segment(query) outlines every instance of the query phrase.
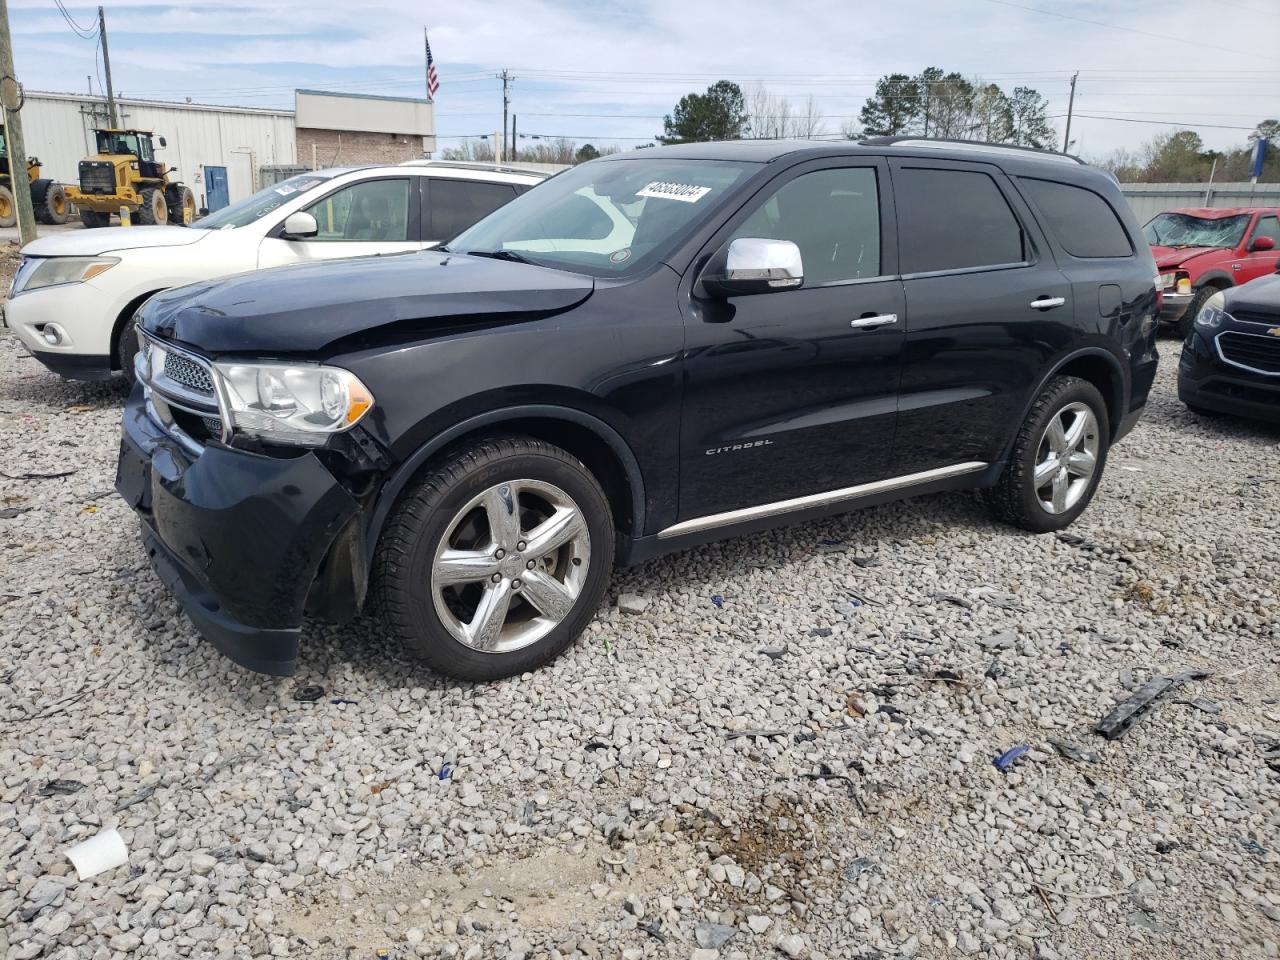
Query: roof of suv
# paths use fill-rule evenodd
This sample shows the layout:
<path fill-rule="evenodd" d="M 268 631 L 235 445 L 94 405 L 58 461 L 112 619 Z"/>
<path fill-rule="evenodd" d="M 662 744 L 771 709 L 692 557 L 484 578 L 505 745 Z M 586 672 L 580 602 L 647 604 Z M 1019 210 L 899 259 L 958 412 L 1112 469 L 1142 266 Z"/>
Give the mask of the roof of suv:
<path fill-rule="evenodd" d="M 398 166 L 408 166 L 438 170 L 442 175 L 459 176 L 465 179 L 485 179 L 507 182 L 511 177 L 523 182 L 540 182 L 552 175 L 544 171 L 504 164 L 494 163 L 417 159 L 403 162 Z"/>
<path fill-rule="evenodd" d="M 1036 166 L 1062 171 L 1069 168 L 1082 169 L 1085 164 L 1074 156 L 1038 149 L 999 144 L 914 137 L 885 137 L 859 141 L 771 140 L 746 140 L 677 144 L 647 149 L 641 154 L 631 152 L 599 158 L 605 161 L 656 155 L 682 159 L 698 159 L 768 163 L 787 157 L 811 156 L 815 158 L 845 155 L 883 156 L 892 155 L 940 158 L 971 161 L 980 160 L 1021 167 Z"/>

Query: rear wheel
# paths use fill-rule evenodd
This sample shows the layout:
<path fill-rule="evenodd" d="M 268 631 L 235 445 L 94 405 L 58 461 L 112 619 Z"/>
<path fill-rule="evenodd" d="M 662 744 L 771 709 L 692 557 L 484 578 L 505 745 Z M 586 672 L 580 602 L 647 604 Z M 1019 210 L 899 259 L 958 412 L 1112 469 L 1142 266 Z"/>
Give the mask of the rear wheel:
<path fill-rule="evenodd" d="M 184 225 L 190 222 L 194 222 L 196 211 L 194 195 L 190 188 L 180 184 L 172 184 L 165 188 L 165 197 L 168 208 L 168 214 L 170 222 L 177 225 Z"/>
<path fill-rule="evenodd" d="M 561 654 L 593 617 L 608 584 L 614 555 L 614 531 L 610 506 L 598 482 L 581 462 L 563 450 L 532 438 L 512 437 L 480 441 L 452 453 L 405 494 L 389 520 L 375 557 L 380 606 L 391 627 L 422 659 L 439 672 L 468 680 L 493 680 L 534 669 Z"/>
<path fill-rule="evenodd" d="M 109 226 L 110 221 L 110 213 L 102 212 L 84 209 L 80 209 L 79 218 L 86 228 L 96 228 Z"/>
<path fill-rule="evenodd" d="M 988 497 L 997 515 L 1009 523 L 1036 533 L 1064 529 L 1082 513 L 1093 497 L 1104 468 L 1110 437 L 1107 409 L 1101 394 L 1090 382 L 1063 375 L 1052 380 L 1038 396 L 1014 442 L 1006 468 Z"/>
<path fill-rule="evenodd" d="M 17 219 L 15 198 L 8 185 L 2 185 L 0 189 L 0 227 L 11 227 L 15 225 Z"/>
<path fill-rule="evenodd" d="M 138 210 L 137 215 L 140 224 L 145 225 L 165 224 L 168 220 L 168 206 L 165 199 L 163 190 L 159 188 L 148 188 L 141 192 L 142 203 Z"/>
<path fill-rule="evenodd" d="M 64 186 L 59 183 L 50 183 L 44 195 L 42 207 L 46 223 L 58 225 L 67 223 L 70 207 Z"/>

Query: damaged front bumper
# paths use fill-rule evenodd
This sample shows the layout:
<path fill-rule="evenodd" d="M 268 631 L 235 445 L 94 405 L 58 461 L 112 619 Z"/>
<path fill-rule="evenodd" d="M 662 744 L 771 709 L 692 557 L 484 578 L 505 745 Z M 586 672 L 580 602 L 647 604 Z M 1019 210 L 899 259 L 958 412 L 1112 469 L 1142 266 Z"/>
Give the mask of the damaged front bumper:
<path fill-rule="evenodd" d="M 308 605 L 351 612 L 358 606 L 364 591 L 350 571 L 362 569 L 361 506 L 312 451 L 281 459 L 212 443 L 199 447 L 179 442 L 149 415 L 141 384 L 133 390 L 125 410 L 115 489 L 141 517 L 143 542 L 157 572 L 204 637 L 236 663 L 262 673 L 285 677 L 296 672 L 301 625 Z M 311 597 L 315 584 L 317 591 L 342 592 L 344 596 Z"/>

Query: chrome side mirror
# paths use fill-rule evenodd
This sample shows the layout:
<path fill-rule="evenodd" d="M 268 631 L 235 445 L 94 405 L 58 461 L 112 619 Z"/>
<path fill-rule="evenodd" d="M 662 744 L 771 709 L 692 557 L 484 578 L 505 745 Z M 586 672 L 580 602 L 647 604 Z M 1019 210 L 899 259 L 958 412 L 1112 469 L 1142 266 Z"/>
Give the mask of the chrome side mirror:
<path fill-rule="evenodd" d="M 737 238 L 730 242 L 723 275 L 704 277 L 703 284 L 710 292 L 723 296 L 733 296 L 781 291 L 800 287 L 803 282 L 803 265 L 800 250 L 794 242 L 767 238 Z"/>
<path fill-rule="evenodd" d="M 318 232 L 318 222 L 313 215 L 304 211 L 299 211 L 289 215 L 284 222 L 281 235 L 285 239 L 303 239 L 316 236 Z"/>

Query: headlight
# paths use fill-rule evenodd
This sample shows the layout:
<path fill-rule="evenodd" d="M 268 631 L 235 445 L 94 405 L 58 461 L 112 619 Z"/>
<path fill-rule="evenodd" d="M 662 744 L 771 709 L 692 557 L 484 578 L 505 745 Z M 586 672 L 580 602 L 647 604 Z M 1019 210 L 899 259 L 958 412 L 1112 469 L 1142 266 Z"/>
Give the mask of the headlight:
<path fill-rule="evenodd" d="M 1162 273 L 1157 276 L 1157 284 L 1160 289 L 1167 289 L 1173 286 L 1175 281 L 1175 274 L 1171 273 Z"/>
<path fill-rule="evenodd" d="M 17 276 L 12 293 L 17 293 L 56 285 L 80 282 L 91 279 L 108 270 L 119 262 L 119 258 L 103 257 L 56 257 L 40 259 L 26 274 Z"/>
<path fill-rule="evenodd" d="M 314 365 L 275 363 L 215 363 L 214 367 L 220 382 L 220 390 L 233 430 L 274 442 L 314 446 L 322 446 L 329 436 L 352 428 L 373 406 L 374 400 L 370 392 L 354 374 L 339 368 Z"/>
<path fill-rule="evenodd" d="M 1214 329 L 1219 327 L 1224 317 L 1230 317 L 1223 308 L 1225 303 L 1225 294 L 1220 291 L 1213 294 L 1206 302 L 1195 319 L 1196 326 L 1206 329 Z"/>

